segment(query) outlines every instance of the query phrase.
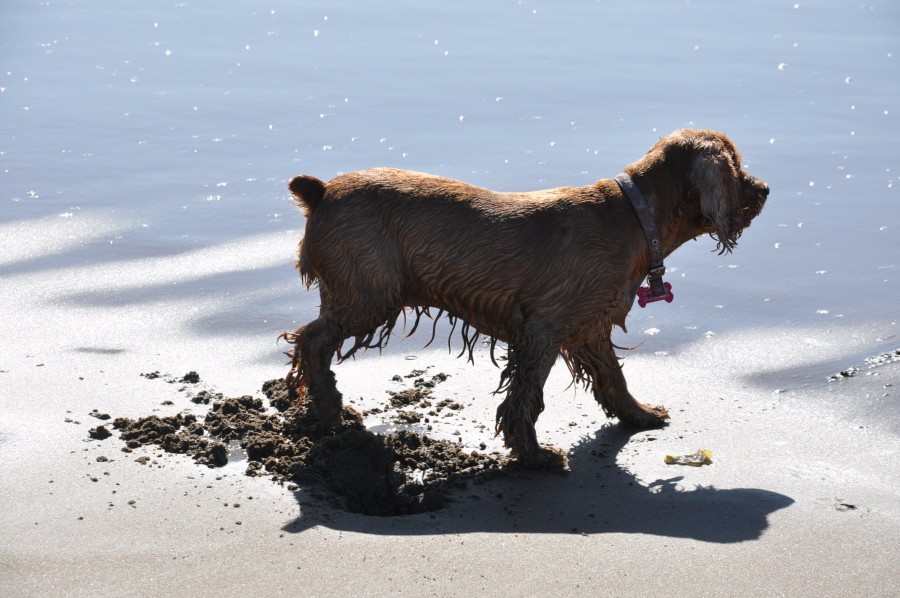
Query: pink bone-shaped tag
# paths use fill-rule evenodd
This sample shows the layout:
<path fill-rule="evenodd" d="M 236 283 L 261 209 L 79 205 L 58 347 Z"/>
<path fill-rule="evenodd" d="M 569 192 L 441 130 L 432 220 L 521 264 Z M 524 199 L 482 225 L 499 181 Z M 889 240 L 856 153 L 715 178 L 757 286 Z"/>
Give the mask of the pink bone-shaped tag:
<path fill-rule="evenodd" d="M 644 308 L 649 303 L 665 300 L 667 303 L 671 303 L 674 297 L 674 296 L 671 290 L 671 284 L 667 282 L 664 282 L 665 294 L 657 297 L 654 297 L 649 286 L 643 286 L 638 289 L 637 294 L 639 307 Z"/>

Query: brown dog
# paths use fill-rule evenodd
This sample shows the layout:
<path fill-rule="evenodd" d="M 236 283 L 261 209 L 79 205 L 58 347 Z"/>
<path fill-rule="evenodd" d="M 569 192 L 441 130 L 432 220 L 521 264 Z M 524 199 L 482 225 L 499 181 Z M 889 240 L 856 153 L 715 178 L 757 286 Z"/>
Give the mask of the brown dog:
<path fill-rule="evenodd" d="M 294 344 L 288 382 L 294 390 L 305 388 L 314 411 L 330 425 L 339 422 L 342 399 L 330 367 L 335 354 L 343 360 L 361 348 L 383 347 L 404 308 L 415 308 L 416 321 L 432 307 L 463 323 L 463 338 L 470 356 L 479 333 L 492 338 L 492 346 L 498 339 L 508 345 L 508 362 L 501 375 L 501 389 L 507 394 L 497 410 L 496 427 L 514 456 L 527 466 L 551 466 L 564 462 L 556 450 L 538 445 L 534 425 L 543 408 L 543 386 L 558 356 L 562 356 L 574 379 L 590 390 L 607 415 L 633 427 L 655 427 L 669 418 L 665 408 L 641 404 L 630 395 L 610 338 L 613 324 L 623 327 L 637 290 L 651 266 L 651 251 L 636 210 L 613 178 L 584 187 L 566 187 L 523 193 L 498 193 L 445 178 L 394 169 L 372 169 L 340 175 L 326 184 L 310 176 L 296 176 L 288 186 L 308 217 L 297 264 L 307 288 L 317 282 L 321 298 L 320 317 L 284 337 Z M 742 231 L 761 210 L 769 191 L 766 184 L 741 170 L 741 157 L 725 134 L 703 130 L 679 130 L 658 141 L 644 157 L 624 169 L 645 198 L 658 231 L 663 257 L 687 241 L 708 232 L 718 243 L 721 252 L 731 252 Z M 356 340 L 348 352 L 341 354 L 342 343 L 350 337 Z"/>

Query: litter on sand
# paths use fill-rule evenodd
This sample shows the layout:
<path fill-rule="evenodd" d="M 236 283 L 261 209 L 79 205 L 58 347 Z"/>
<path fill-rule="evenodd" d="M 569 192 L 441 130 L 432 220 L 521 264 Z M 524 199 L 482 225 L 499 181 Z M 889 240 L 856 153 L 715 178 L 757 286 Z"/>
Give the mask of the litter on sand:
<path fill-rule="evenodd" d="M 671 464 L 686 465 L 699 467 L 699 466 L 712 464 L 712 452 L 705 449 L 698 449 L 695 453 L 687 455 L 678 456 L 668 455 L 665 456 L 665 464 Z"/>

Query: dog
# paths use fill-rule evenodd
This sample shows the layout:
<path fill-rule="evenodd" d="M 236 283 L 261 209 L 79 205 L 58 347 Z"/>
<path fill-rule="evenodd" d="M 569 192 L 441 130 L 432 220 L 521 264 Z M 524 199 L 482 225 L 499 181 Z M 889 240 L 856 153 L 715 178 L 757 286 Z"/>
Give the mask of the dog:
<path fill-rule="evenodd" d="M 442 315 L 463 323 L 462 334 L 470 357 L 479 334 L 491 338 L 491 359 L 497 340 L 507 344 L 507 358 L 498 392 L 505 395 L 496 412 L 496 429 L 516 460 L 528 467 L 556 467 L 566 463 L 559 450 L 538 444 L 534 425 L 544 407 L 543 386 L 558 357 L 562 357 L 575 381 L 591 392 L 605 413 L 630 427 L 651 428 L 666 425 L 667 409 L 638 402 L 629 392 L 610 335 L 614 324 L 622 328 L 642 281 L 656 265 L 687 241 L 709 233 L 721 253 L 732 252 L 742 232 L 760 212 L 770 191 L 767 184 L 743 171 L 740 153 L 723 133 L 685 128 L 660 139 L 642 158 L 624 168 L 625 177 L 648 204 L 641 214 L 617 179 L 603 179 L 585 187 L 563 187 L 522 193 L 496 192 L 450 179 L 404 170 L 378 168 L 343 174 L 326 183 L 310 176 L 297 176 L 288 186 L 307 219 L 296 265 L 307 288 L 317 284 L 321 300 L 319 317 L 295 331 L 281 335 L 293 346 L 288 353 L 293 366 L 285 379 L 297 398 L 305 391 L 312 413 L 333 427 L 340 424 L 342 401 L 331 366 L 334 356 L 343 361 L 362 348 L 384 348 L 400 315 L 415 310 L 415 328 L 423 314 L 435 320 Z M 641 221 L 658 232 L 654 245 Z M 355 340 L 347 352 L 340 351 L 346 339 Z"/>

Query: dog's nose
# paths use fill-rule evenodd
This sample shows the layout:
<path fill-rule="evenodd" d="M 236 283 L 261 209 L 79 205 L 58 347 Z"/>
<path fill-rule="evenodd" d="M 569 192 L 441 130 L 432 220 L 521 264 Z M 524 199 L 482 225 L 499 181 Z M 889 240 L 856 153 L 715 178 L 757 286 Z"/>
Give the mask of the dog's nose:
<path fill-rule="evenodd" d="M 770 190 L 768 184 L 763 183 L 762 186 L 762 190 L 761 192 L 763 197 L 768 197 Z"/>

